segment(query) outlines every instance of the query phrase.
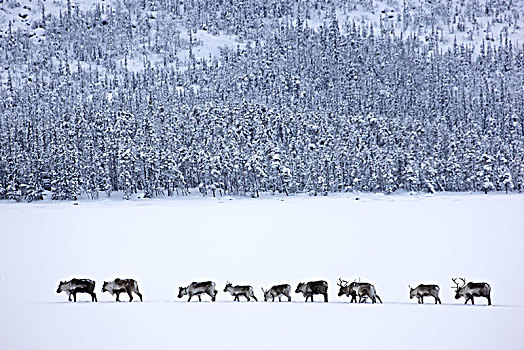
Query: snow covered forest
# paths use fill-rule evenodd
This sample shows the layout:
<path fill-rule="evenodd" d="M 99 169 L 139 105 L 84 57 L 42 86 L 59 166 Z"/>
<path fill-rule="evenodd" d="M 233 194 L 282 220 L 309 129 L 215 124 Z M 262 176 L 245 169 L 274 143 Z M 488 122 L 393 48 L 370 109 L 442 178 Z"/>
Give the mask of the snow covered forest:
<path fill-rule="evenodd" d="M 142 192 L 145 197 L 183 195 L 193 188 L 212 196 L 227 194 L 257 196 L 264 192 L 325 194 L 346 191 L 521 191 L 524 186 L 524 1 L 500 0 L 393 1 L 317 0 L 127 0 L 64 2 L 6 0 L 0 3 L 0 199 L 41 200 L 45 190 L 54 199 L 98 198 L 119 190 L 125 199 Z"/>

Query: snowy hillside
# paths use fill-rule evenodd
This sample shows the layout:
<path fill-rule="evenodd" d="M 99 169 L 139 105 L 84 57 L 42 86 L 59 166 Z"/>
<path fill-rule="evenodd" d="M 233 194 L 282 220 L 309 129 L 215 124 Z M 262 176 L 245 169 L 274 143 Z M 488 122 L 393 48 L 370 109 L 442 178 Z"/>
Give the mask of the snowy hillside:
<path fill-rule="evenodd" d="M 436 196 L 373 195 L 315 198 L 300 196 L 291 199 L 277 196 L 256 200 L 238 198 L 129 201 L 118 200 L 16 204 L 0 203 L 0 350 L 46 348 L 61 349 L 171 349 L 175 348 L 220 349 L 309 349 L 346 347 L 377 349 L 417 349 L 520 349 L 524 339 L 524 293 L 522 215 L 524 195 L 457 195 L 448 194 Z M 329 302 L 304 303 L 301 295 L 292 293 L 292 303 L 233 303 L 230 295 L 222 292 L 227 281 L 252 285 L 258 298 L 263 298 L 260 289 L 279 283 L 290 283 L 294 292 L 298 282 L 324 278 L 329 284 Z M 339 277 L 373 282 L 384 304 L 349 305 L 347 297 L 338 297 L 336 283 Z M 451 276 L 491 283 L 493 306 L 488 307 L 485 300 L 478 298 L 475 307 L 454 299 Z M 101 293 L 102 282 L 117 277 L 136 278 L 145 302 L 115 303 L 109 293 Z M 59 281 L 73 277 L 92 278 L 97 284 L 98 303 L 90 303 L 88 295 L 80 294 L 78 303 L 67 303 L 67 295 L 55 293 Z M 220 290 L 216 302 L 189 303 L 175 297 L 179 287 L 200 280 L 214 280 Z M 428 297 L 424 306 L 409 299 L 408 286 L 424 282 L 440 284 L 442 305 L 435 305 Z"/>
<path fill-rule="evenodd" d="M 406 36 L 415 35 L 423 42 L 439 41 L 444 47 L 451 45 L 455 39 L 460 43 L 476 44 L 478 48 L 483 40 L 498 43 L 501 36 L 512 41 L 517 45 L 524 43 L 524 2 L 517 0 L 468 0 L 464 1 L 452 0 L 441 1 L 411 0 L 362 1 L 350 0 L 325 2 L 314 1 L 306 2 L 291 1 L 288 6 L 293 9 L 278 20 L 295 19 L 302 12 L 312 27 L 316 28 L 329 21 L 331 11 L 335 12 L 339 23 L 351 22 L 373 24 L 376 31 L 385 31 Z M 70 5 L 70 11 L 89 12 L 101 7 L 111 11 L 122 6 L 149 8 L 146 14 L 153 23 L 162 12 L 162 5 L 170 3 L 161 1 L 141 2 L 110 0 L 86 0 L 74 1 L 57 0 L 53 1 L 7 0 L 0 4 L 0 22 L 3 35 L 7 35 L 11 25 L 11 30 L 22 29 L 34 40 L 42 40 L 45 36 L 45 29 L 42 25 L 44 17 L 65 15 Z M 203 34 L 201 44 L 202 48 L 216 54 L 215 40 L 207 40 Z M 224 43 L 219 33 L 212 33 L 212 37 L 223 44 L 235 43 L 234 36 L 230 42 Z M 181 12 L 187 14 L 188 5 L 183 1 L 179 1 Z M 230 3 L 241 11 L 246 3 L 234 1 Z M 205 24 L 196 30 L 207 30 Z M 201 9 L 205 11 L 206 7 L 202 5 Z M 201 0 L 200 4 L 207 3 Z"/>
<path fill-rule="evenodd" d="M 524 187 L 524 90 L 523 1 L 323 1 L 220 1 L 216 0 L 59 2 L 9 0 L 0 3 L 0 199 L 27 201 L 43 199 L 46 192 L 54 199 L 99 198 L 122 192 L 124 198 L 187 195 L 193 188 L 207 195 L 242 195 L 256 197 L 264 193 L 321 195 L 336 192 L 366 192 L 521 191 Z"/>

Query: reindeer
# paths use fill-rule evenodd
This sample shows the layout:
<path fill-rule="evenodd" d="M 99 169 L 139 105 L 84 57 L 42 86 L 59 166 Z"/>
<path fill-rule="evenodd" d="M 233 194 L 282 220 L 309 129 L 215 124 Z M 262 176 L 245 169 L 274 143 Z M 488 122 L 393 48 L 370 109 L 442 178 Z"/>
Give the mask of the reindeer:
<path fill-rule="evenodd" d="M 378 296 L 377 291 L 375 288 L 375 286 L 370 283 L 360 282 L 352 282 L 355 286 L 352 288 L 356 288 L 358 297 L 359 297 L 359 303 L 365 303 L 367 298 L 371 299 L 371 302 L 374 304 L 379 300 L 382 305 L 382 299 Z"/>
<path fill-rule="evenodd" d="M 193 282 L 187 287 L 179 287 L 179 291 L 178 298 L 182 298 L 185 295 L 189 295 L 188 303 L 190 302 L 192 297 L 197 294 L 199 301 L 201 303 L 201 294 L 205 293 L 209 295 L 214 303 L 216 299 L 217 292 L 215 288 L 216 287 L 215 283 L 210 281 L 205 282 Z"/>
<path fill-rule="evenodd" d="M 364 282 L 357 282 L 356 280 L 350 283 L 340 278 L 337 284 L 340 288 L 338 295 L 339 296 L 345 295 L 349 297 L 351 294 L 351 299 L 350 303 L 357 303 L 357 296 L 359 296 L 358 303 L 365 303 L 368 297 L 375 304 L 377 299 L 382 305 L 382 299 L 378 296 L 376 291 L 375 286 L 370 283 Z"/>
<path fill-rule="evenodd" d="M 435 300 L 435 304 L 439 303 L 442 304 L 440 299 L 439 297 L 439 293 L 440 289 L 438 285 L 427 285 L 421 284 L 415 288 L 411 288 L 411 286 L 407 286 L 410 288 L 410 299 L 412 299 L 416 296 L 419 304 L 423 304 L 424 303 L 423 298 L 425 296 L 433 296 Z"/>
<path fill-rule="evenodd" d="M 74 302 L 76 302 L 76 293 L 86 293 L 90 295 L 93 302 L 97 302 L 97 298 L 94 292 L 95 286 L 95 282 L 89 279 L 78 279 L 74 278 L 69 281 L 60 281 L 59 285 L 56 292 L 58 293 L 65 292 L 68 296 L 68 300 L 71 301 L 71 295 L 73 295 Z"/>
<path fill-rule="evenodd" d="M 258 301 L 255 295 L 254 296 L 253 288 L 250 286 L 233 286 L 231 285 L 233 284 L 228 281 L 223 291 L 225 292 L 229 292 L 233 297 L 234 295 L 234 301 L 239 301 L 239 296 L 244 296 L 249 302 L 251 297 L 256 301 Z"/>
<path fill-rule="evenodd" d="M 349 282 L 341 279 L 342 278 L 339 278 L 339 282 L 336 284 L 340 287 L 338 295 L 339 297 L 345 295 L 348 297 L 351 295 L 352 299 L 351 298 L 351 302 L 355 301 L 356 303 L 356 291 L 350 287 Z"/>
<path fill-rule="evenodd" d="M 313 303 L 313 295 L 320 294 L 324 296 L 324 302 L 328 302 L 328 293 L 327 295 L 328 286 L 327 281 L 313 281 L 305 283 L 299 283 L 296 289 L 295 293 L 302 293 L 306 299 L 306 303 L 310 297 Z"/>
<path fill-rule="evenodd" d="M 282 296 L 286 296 L 288 298 L 288 302 L 291 302 L 291 298 L 290 294 L 291 290 L 291 286 L 288 284 L 281 284 L 283 285 L 278 285 L 272 286 L 269 290 L 265 290 L 261 288 L 264 294 L 264 301 L 267 301 L 266 302 L 271 298 L 273 302 L 275 301 L 275 297 L 278 297 L 279 302 L 281 302 L 281 298 Z"/>
<path fill-rule="evenodd" d="M 349 282 L 339 278 L 339 283 L 336 284 L 340 287 L 339 291 L 338 296 L 346 295 L 347 297 L 351 296 L 351 300 L 350 303 L 357 302 L 357 296 L 359 296 L 358 303 L 365 303 L 368 297 L 372 300 L 372 303 L 376 303 L 377 298 L 382 304 L 381 298 L 376 294 L 376 289 L 372 284 L 365 282 L 357 282 L 356 280 L 348 284 Z"/>
<path fill-rule="evenodd" d="M 474 304 L 474 297 L 484 297 L 488 300 L 488 305 L 491 305 L 491 296 L 490 298 L 491 287 L 488 283 L 484 282 L 470 282 L 466 284 L 465 278 L 452 278 L 452 280 L 456 286 L 451 288 L 456 290 L 455 299 L 459 299 L 464 296 L 466 300 L 464 304 L 467 304 L 468 300 L 471 300 L 473 306 Z M 460 279 L 462 282 L 462 286 L 460 286 L 456 279 Z"/>
<path fill-rule="evenodd" d="M 133 292 L 139 296 L 141 303 L 143 300 L 142 295 L 139 290 L 137 282 L 133 279 L 121 279 L 117 278 L 113 281 L 109 282 L 104 281 L 103 284 L 102 292 L 108 292 L 112 295 L 116 294 L 116 301 L 120 303 L 120 293 L 127 293 L 129 297 L 129 302 L 133 302 L 133 298 L 132 294 Z"/>

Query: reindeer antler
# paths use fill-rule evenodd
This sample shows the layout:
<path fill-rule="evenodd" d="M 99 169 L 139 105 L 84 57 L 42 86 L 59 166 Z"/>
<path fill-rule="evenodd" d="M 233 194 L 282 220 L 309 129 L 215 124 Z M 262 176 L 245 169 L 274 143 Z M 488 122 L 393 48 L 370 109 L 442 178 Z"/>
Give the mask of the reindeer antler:
<path fill-rule="evenodd" d="M 464 287 L 466 283 L 465 282 L 465 278 L 452 278 L 452 281 L 455 283 L 456 287 L 451 287 L 452 289 L 455 288 L 458 290 L 460 288 Z M 457 279 L 460 279 L 463 283 L 463 285 L 461 286 L 459 286 L 459 282 L 458 284 Z"/>
<path fill-rule="evenodd" d="M 339 283 L 337 283 L 338 286 L 343 287 L 347 287 L 348 283 L 348 281 L 342 280 L 340 277 L 339 279 Z"/>

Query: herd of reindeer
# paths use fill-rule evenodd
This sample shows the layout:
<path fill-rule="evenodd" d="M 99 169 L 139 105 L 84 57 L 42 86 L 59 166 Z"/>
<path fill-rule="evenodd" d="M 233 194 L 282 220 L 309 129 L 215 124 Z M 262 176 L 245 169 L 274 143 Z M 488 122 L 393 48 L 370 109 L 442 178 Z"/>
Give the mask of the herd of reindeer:
<path fill-rule="evenodd" d="M 351 297 L 350 303 L 366 303 L 368 299 L 373 303 L 382 302 L 373 284 L 357 281 L 350 282 L 340 279 L 337 284 L 339 288 L 338 297 L 344 296 Z M 484 282 L 468 282 L 463 278 L 451 278 L 455 285 L 455 299 L 465 298 L 465 305 L 470 301 L 474 306 L 474 297 L 483 297 L 487 299 L 489 305 L 491 305 L 491 286 Z M 68 281 L 60 282 L 56 293 L 66 292 L 69 302 L 72 296 L 75 303 L 77 293 L 88 293 L 94 302 L 98 301 L 95 292 L 95 282 L 89 279 L 74 279 Z M 120 293 L 128 293 L 130 303 L 133 299 L 133 293 L 143 300 L 136 281 L 132 279 L 117 279 L 110 282 L 103 281 L 102 292 L 108 292 L 112 295 L 116 295 L 116 301 L 120 302 Z M 216 301 L 217 290 L 215 282 L 208 281 L 204 282 L 192 282 L 188 287 L 179 287 L 178 299 L 188 295 L 188 302 L 196 295 L 201 302 L 201 295 L 206 294 L 210 296 L 212 301 Z M 298 284 L 295 293 L 302 293 L 307 303 L 308 299 L 313 302 L 313 295 L 323 295 L 324 302 L 328 302 L 328 283 L 322 280 Z M 410 291 L 410 299 L 417 298 L 419 304 L 423 304 L 425 295 L 433 297 L 435 304 L 442 304 L 439 295 L 440 287 L 433 284 L 429 285 L 421 284 L 414 288 L 409 287 Z M 280 284 L 263 291 L 264 301 L 274 301 L 276 297 L 280 303 L 285 296 L 290 303 L 291 299 L 291 286 L 287 284 Z M 242 295 L 248 302 L 252 299 L 257 300 L 252 286 L 234 286 L 228 281 L 223 291 L 224 293 L 229 292 L 235 301 L 239 301 Z"/>

